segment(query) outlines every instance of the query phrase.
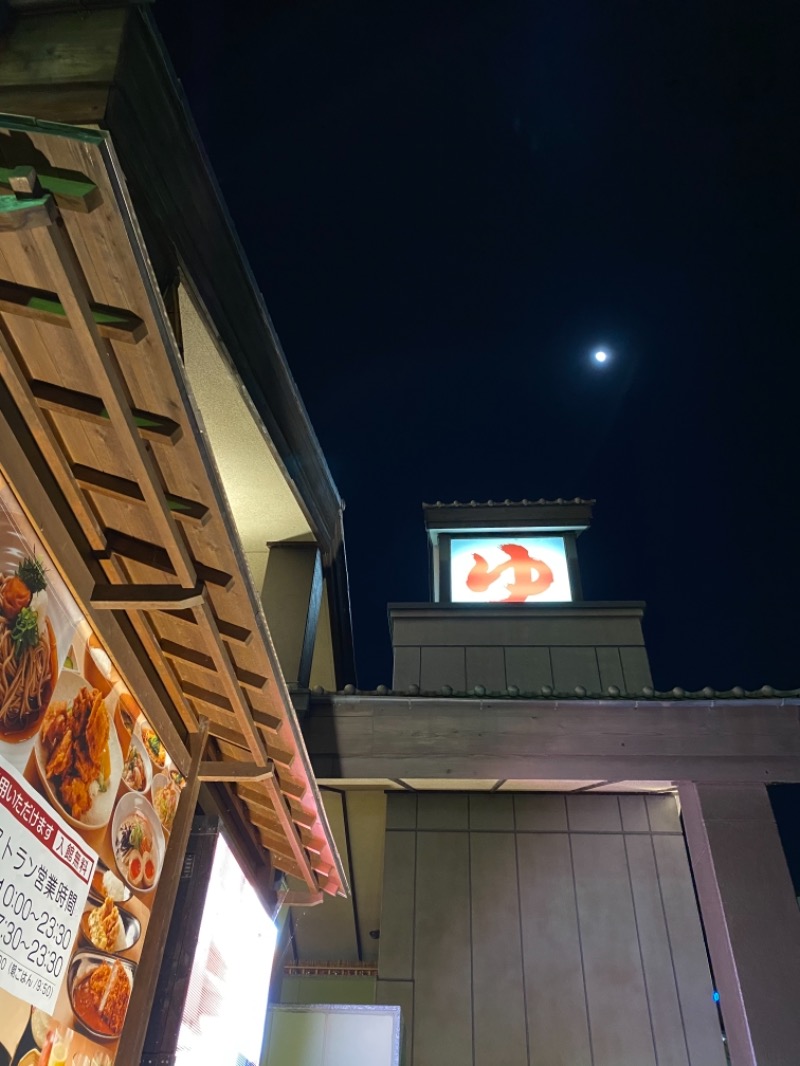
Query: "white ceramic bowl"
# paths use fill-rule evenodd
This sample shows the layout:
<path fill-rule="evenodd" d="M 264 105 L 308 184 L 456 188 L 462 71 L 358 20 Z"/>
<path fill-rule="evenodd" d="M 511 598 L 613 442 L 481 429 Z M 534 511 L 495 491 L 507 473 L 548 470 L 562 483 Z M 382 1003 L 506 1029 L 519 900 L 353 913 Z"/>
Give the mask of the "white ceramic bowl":
<path fill-rule="evenodd" d="M 152 763 L 146 752 L 143 744 L 139 737 L 132 734 L 128 754 L 123 762 L 122 785 L 127 792 L 138 792 L 141 794 L 145 794 L 150 790 L 153 779 L 153 774 Z M 141 758 L 145 777 L 145 783 L 143 789 L 133 789 L 127 782 L 124 775 L 125 764 L 132 748 L 136 750 Z"/>
<path fill-rule="evenodd" d="M 140 793 L 129 792 L 121 797 L 113 813 L 111 842 L 118 871 L 125 883 L 137 893 L 145 894 L 154 891 L 159 881 L 166 848 L 164 836 L 160 822 L 152 805 Z M 153 838 L 153 849 L 151 853 L 156 869 L 153 885 L 147 887 L 134 885 L 127 877 L 117 853 L 117 840 L 121 824 L 134 813 L 138 813 L 148 822 Z"/>

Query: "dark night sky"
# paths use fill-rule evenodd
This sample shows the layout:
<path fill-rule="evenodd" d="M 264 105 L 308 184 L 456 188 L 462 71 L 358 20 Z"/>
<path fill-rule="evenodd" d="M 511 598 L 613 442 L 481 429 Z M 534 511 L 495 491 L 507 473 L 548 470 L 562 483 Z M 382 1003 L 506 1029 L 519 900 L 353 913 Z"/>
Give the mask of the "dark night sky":
<path fill-rule="evenodd" d="M 427 599 L 427 566 L 420 501 L 588 496 L 598 499 L 593 529 L 580 539 L 582 574 L 587 599 L 646 599 L 645 631 L 657 687 L 799 686 L 798 371 L 800 16 L 795 2 L 654 4 L 627 2 L 332 2 L 200 5 L 184 0 L 160 0 L 154 11 L 211 160 L 347 508 L 346 525 L 360 685 L 391 682 L 386 602 Z M 592 367 L 587 357 L 601 345 L 615 355 L 607 368 Z"/>

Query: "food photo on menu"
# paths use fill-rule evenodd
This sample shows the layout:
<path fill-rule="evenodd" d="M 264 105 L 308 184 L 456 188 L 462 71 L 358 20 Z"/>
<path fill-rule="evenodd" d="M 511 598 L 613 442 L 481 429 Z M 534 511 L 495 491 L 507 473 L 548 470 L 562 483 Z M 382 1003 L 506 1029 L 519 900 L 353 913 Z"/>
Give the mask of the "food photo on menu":
<path fill-rule="evenodd" d="M 0 830 L 8 847 L 0 851 L 0 1066 L 111 1066 L 120 1039 L 183 782 L 162 743 L 89 626 L 5 484 L 0 479 Z"/>

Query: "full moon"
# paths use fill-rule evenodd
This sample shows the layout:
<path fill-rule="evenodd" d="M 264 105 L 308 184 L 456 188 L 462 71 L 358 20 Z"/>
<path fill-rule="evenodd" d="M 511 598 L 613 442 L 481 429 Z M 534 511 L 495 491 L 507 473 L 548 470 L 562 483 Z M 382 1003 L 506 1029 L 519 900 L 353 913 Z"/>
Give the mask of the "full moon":
<path fill-rule="evenodd" d="M 594 358 L 597 363 L 603 363 L 607 361 L 608 357 L 607 353 L 603 351 L 598 351 L 594 353 Z"/>

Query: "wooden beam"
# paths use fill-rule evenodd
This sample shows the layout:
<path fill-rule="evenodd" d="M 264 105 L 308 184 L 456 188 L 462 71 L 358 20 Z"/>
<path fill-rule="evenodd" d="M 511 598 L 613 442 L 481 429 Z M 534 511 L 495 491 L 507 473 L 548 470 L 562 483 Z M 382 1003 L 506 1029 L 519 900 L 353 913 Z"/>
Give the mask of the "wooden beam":
<path fill-rule="evenodd" d="M 223 642 L 216 625 L 209 603 L 205 602 L 194 608 L 202 634 L 204 634 L 209 652 L 215 664 L 219 678 L 225 690 L 232 709 L 255 763 L 266 766 L 268 759 L 263 740 L 253 720 L 250 705 L 234 672 L 229 650 Z"/>
<path fill-rule="evenodd" d="M 217 627 L 221 635 L 243 646 L 251 645 L 253 637 L 253 631 L 217 617 L 216 621 Z M 165 612 L 193 626 L 199 625 L 192 612 L 187 610 Z"/>
<path fill-rule="evenodd" d="M 279 820 L 282 832 L 288 839 L 291 853 L 301 870 L 307 885 L 314 890 L 318 888 L 312 868 L 312 864 L 300 838 L 298 830 L 292 819 L 288 806 L 275 777 L 273 776 L 261 784 L 271 802 Z"/>
<path fill-rule="evenodd" d="M 85 490 L 129 502 L 145 503 L 144 495 L 139 485 L 134 481 L 81 464 L 72 464 L 73 475 L 80 486 Z M 197 526 L 203 526 L 210 518 L 210 510 L 203 504 L 166 491 L 166 500 L 170 510 L 178 520 Z"/>
<path fill-rule="evenodd" d="M 192 664 L 215 674 L 216 668 L 213 658 L 195 648 L 189 647 L 167 639 L 160 640 L 162 651 L 168 656 Z M 267 683 L 267 679 L 259 674 L 241 668 L 234 661 L 233 666 L 238 681 L 243 685 L 255 691 L 261 691 Z"/>
<path fill-rule="evenodd" d="M 19 232 L 25 230 L 32 230 L 50 227 L 56 216 L 56 208 L 51 196 L 47 195 L 25 199 L 20 199 L 15 195 L 0 195 L 0 232 Z"/>
<path fill-rule="evenodd" d="M 32 229 L 32 238 L 56 291 L 64 305 L 72 329 L 81 346 L 84 357 L 93 369 L 100 394 L 109 413 L 118 438 L 133 472 L 139 483 L 154 523 L 165 542 L 165 549 L 180 583 L 189 588 L 197 583 L 198 575 L 185 544 L 178 531 L 166 500 L 153 459 L 145 447 L 137 430 L 116 354 L 108 341 L 101 337 L 92 316 L 88 286 L 78 259 L 64 227 L 53 225 Z"/>
<path fill-rule="evenodd" d="M 205 782 L 213 781 L 222 782 L 256 781 L 261 782 L 266 780 L 272 776 L 273 770 L 271 765 L 259 766 L 249 763 L 233 761 L 212 761 L 201 762 L 199 771 L 201 780 Z"/>
<path fill-rule="evenodd" d="M 92 606 L 99 609 L 140 611 L 159 610 L 166 606 L 180 606 L 192 607 L 203 600 L 203 588 L 199 585 L 192 589 L 186 589 L 176 585 L 137 585 L 97 584 L 94 589 L 91 599 Z"/>
<path fill-rule="evenodd" d="M 114 529 L 104 530 L 107 555 L 114 554 L 149 566 L 164 573 L 176 574 L 175 569 L 166 550 L 162 547 Z M 233 586 L 233 577 L 229 574 L 196 561 L 194 567 L 197 579 L 204 583 L 220 587 L 227 591 Z"/>
<path fill-rule="evenodd" d="M 44 457 L 58 481 L 64 495 L 92 549 L 100 551 L 105 549 L 106 540 L 100 525 L 86 498 L 75 481 L 71 469 L 60 444 L 47 418 L 39 408 L 27 380 L 24 362 L 15 341 L 11 336 L 4 323 L 0 320 L 0 371 L 11 394 Z"/>
<path fill-rule="evenodd" d="M 36 380 L 30 380 L 30 388 L 40 407 L 94 424 L 109 426 L 110 417 L 101 399 L 89 394 L 69 389 L 47 382 Z M 176 443 L 182 436 L 182 427 L 174 420 L 142 409 L 132 408 L 135 423 L 142 438 L 157 443 Z"/>
<path fill-rule="evenodd" d="M 179 678 L 179 682 L 181 689 L 185 695 L 200 702 L 225 711 L 233 717 L 233 709 L 230 701 L 227 696 L 183 678 Z"/>
<path fill-rule="evenodd" d="M 44 192 L 50 193 L 60 210 L 70 210 L 89 213 L 102 203 L 102 195 L 97 185 L 84 176 L 54 169 L 50 174 L 38 169 L 37 174 L 39 182 Z M 12 188 L 12 182 L 21 169 L 26 170 L 30 168 L 12 168 L 0 165 L 0 186 Z"/>
<path fill-rule="evenodd" d="M 283 720 L 261 711 L 254 709 L 251 712 L 254 722 L 267 733 L 276 734 L 280 731 L 283 724 Z"/>
<path fill-rule="evenodd" d="M 65 328 L 71 328 L 64 306 L 54 293 L 0 279 L 0 311 L 6 313 Z M 100 335 L 106 339 L 136 344 L 147 334 L 145 323 L 131 312 L 92 302 L 90 310 Z"/>
<path fill-rule="evenodd" d="M 241 732 L 236 726 L 221 722 L 217 719 L 212 719 L 210 726 L 210 733 L 222 741 L 221 750 L 225 751 L 226 746 L 235 748 L 244 753 L 248 750 Z M 266 744 L 268 754 L 273 763 L 287 770 L 291 770 L 297 756 L 296 752 L 278 747 L 272 739 L 268 738 Z M 236 721 L 231 714 L 231 722 Z M 234 756 L 239 757 L 234 753 L 228 753 Z"/>

